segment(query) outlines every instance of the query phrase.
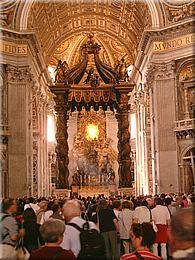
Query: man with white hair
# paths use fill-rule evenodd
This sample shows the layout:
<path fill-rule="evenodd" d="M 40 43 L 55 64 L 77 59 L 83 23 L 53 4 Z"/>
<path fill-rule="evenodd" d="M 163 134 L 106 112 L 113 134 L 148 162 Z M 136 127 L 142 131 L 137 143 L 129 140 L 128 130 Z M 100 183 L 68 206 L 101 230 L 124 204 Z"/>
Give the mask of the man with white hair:
<path fill-rule="evenodd" d="M 82 228 L 83 225 L 86 221 L 81 218 L 81 209 L 80 205 L 77 200 L 69 200 L 64 204 L 63 209 L 63 213 L 66 223 L 67 223 L 63 238 L 63 240 L 60 246 L 64 249 L 71 250 L 74 254 L 77 257 L 81 249 L 80 238 L 80 231 L 78 230 L 74 227 L 68 224 L 72 223 L 77 225 Z M 89 222 L 89 228 L 98 230 L 97 226 L 92 222 Z"/>
<path fill-rule="evenodd" d="M 194 243 L 195 239 L 194 224 L 194 216 L 195 208 L 191 207 L 193 208 L 184 208 L 180 209 L 172 216 L 170 228 L 169 227 L 168 234 L 170 247 L 172 254 L 172 258 L 178 260 L 190 260 L 195 259 L 195 247 Z"/>
<path fill-rule="evenodd" d="M 37 223 L 41 225 L 45 222 L 45 213 L 47 209 L 47 206 L 48 202 L 46 201 L 41 201 L 39 205 L 40 207 L 40 209 L 36 212 L 37 218 Z"/>

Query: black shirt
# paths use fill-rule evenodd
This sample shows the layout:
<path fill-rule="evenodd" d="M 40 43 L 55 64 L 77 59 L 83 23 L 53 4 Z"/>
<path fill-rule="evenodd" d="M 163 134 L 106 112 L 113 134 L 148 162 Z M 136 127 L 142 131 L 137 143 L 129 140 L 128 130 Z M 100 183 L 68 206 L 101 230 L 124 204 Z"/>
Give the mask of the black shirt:
<path fill-rule="evenodd" d="M 98 214 L 99 216 L 99 224 L 100 232 L 116 231 L 114 230 L 116 230 L 113 220 L 117 218 L 116 217 L 112 209 L 107 208 L 105 209 L 101 209 Z"/>

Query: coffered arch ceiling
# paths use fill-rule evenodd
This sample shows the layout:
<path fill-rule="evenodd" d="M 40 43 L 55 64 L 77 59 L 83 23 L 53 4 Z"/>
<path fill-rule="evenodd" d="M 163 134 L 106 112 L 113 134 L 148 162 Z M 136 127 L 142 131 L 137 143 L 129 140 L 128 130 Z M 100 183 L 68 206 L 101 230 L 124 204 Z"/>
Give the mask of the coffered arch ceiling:
<path fill-rule="evenodd" d="M 69 65 L 73 65 L 77 60 L 76 52 L 78 52 L 80 46 L 85 40 L 88 33 L 93 31 L 95 40 L 102 46 L 102 56 L 106 62 L 113 66 L 116 59 L 121 59 L 124 55 L 127 62 L 132 63 L 135 61 L 138 45 L 144 29 L 147 27 L 151 27 L 151 17 L 147 3 L 134 0 L 128 1 L 123 0 L 107 1 L 102 0 L 96 1 L 54 1 L 40 2 L 33 1 L 28 17 L 27 29 L 35 31 L 41 46 L 46 65 L 48 65 L 56 59 L 66 59 Z"/>
<path fill-rule="evenodd" d="M 1 0 L 0 16 L 1 16 L 0 26 L 6 28 L 19 31 L 32 31 L 36 33 L 41 46 L 46 65 L 48 65 L 54 56 L 55 57 L 57 48 L 63 48 L 59 45 L 66 45 L 66 39 L 69 43 L 74 35 L 74 49 L 77 50 L 80 42 L 82 42 L 86 34 L 90 31 L 95 33 L 95 38 L 102 47 L 104 51 L 104 55 L 111 64 L 116 57 L 115 51 L 111 56 L 112 44 L 113 40 L 119 50 L 122 56 L 124 52 L 129 60 L 133 62 L 136 57 L 138 44 L 144 29 L 158 29 L 185 21 L 191 19 L 194 14 L 194 0 L 102 0 L 19 0 Z M 75 54 L 68 59 L 72 63 L 75 59 Z"/>

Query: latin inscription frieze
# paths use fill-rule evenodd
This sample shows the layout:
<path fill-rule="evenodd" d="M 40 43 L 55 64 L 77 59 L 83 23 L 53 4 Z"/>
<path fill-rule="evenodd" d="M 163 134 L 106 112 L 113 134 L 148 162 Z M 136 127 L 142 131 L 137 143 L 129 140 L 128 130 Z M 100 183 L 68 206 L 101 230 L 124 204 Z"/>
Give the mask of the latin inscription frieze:
<path fill-rule="evenodd" d="M 160 52 L 172 50 L 194 44 L 195 42 L 195 34 L 188 34 L 190 35 L 186 35 L 179 38 L 172 39 L 167 41 L 159 42 L 154 42 L 153 44 L 153 48 L 154 52 Z"/>
<path fill-rule="evenodd" d="M 0 53 L 5 53 L 13 55 L 18 55 L 22 56 L 27 55 L 27 44 L 18 44 L 10 42 L 4 41 L 2 41 L 0 45 Z"/>

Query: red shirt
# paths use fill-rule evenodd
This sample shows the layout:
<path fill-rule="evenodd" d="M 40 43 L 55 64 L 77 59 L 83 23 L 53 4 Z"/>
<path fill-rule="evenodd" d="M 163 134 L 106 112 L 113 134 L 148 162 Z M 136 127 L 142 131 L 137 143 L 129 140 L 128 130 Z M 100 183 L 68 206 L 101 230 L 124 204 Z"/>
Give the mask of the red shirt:
<path fill-rule="evenodd" d="M 56 256 L 55 260 L 65 260 L 63 259 L 70 260 L 76 260 L 76 258 L 72 252 L 73 251 L 62 249 L 63 248 L 56 246 L 57 247 L 52 247 L 44 246 L 36 250 L 32 251 L 32 254 L 31 252 L 29 260 L 39 260 L 37 259 L 46 260 L 51 260 Z"/>
<path fill-rule="evenodd" d="M 137 251 L 144 259 L 145 260 L 160 260 L 163 258 L 156 256 L 150 252 L 146 250 L 139 250 Z M 125 254 L 122 256 L 121 256 L 120 260 L 136 260 L 138 259 L 136 255 L 133 253 L 129 254 Z"/>

